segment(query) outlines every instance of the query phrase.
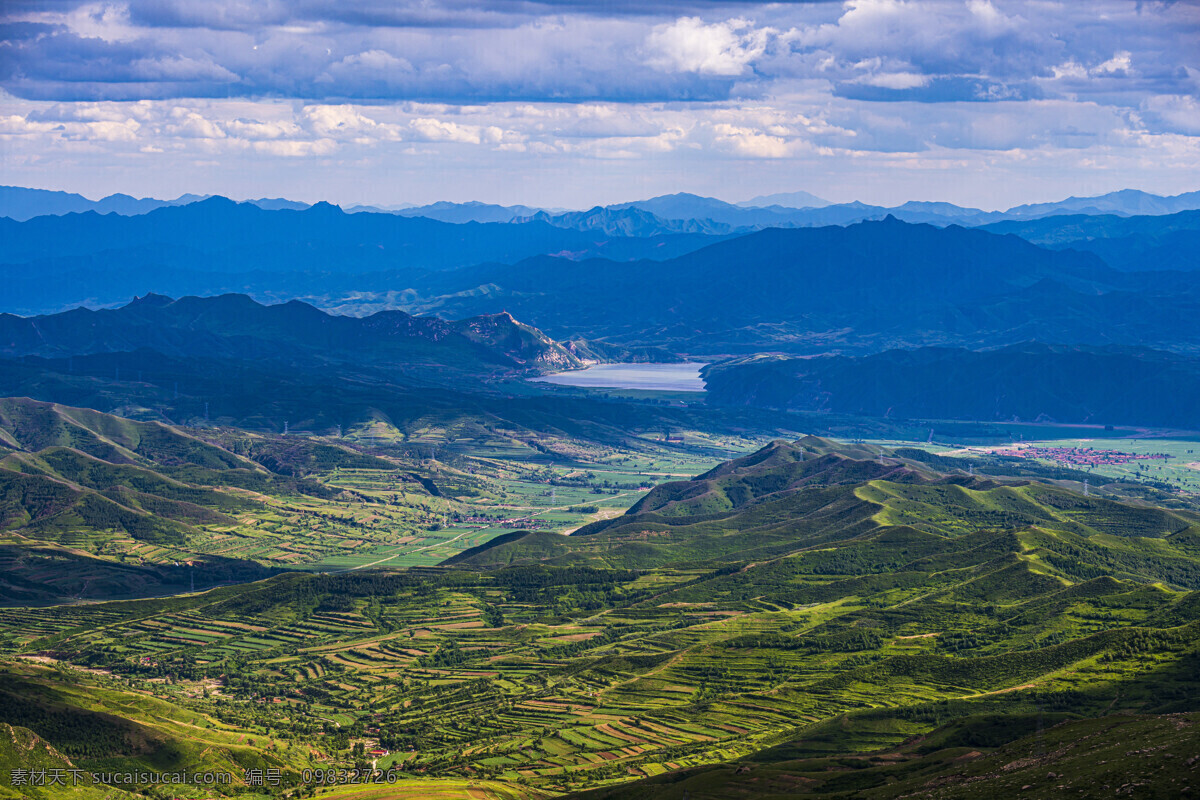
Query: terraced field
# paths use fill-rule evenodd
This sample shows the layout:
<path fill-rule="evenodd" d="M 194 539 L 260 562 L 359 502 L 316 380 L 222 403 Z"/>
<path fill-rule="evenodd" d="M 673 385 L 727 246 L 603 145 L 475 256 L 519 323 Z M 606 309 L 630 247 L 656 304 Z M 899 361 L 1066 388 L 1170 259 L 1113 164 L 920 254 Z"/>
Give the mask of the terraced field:
<path fill-rule="evenodd" d="M 885 454 L 813 438 L 775 444 L 686 481 L 658 485 L 617 518 L 595 511 L 567 512 L 600 518 L 569 537 L 528 529 L 453 557 L 451 565 L 296 571 L 252 583 L 159 599 L 0 610 L 5 682 L 53 681 L 72 668 L 89 693 L 140 698 L 243 737 L 257 758 L 277 757 L 281 791 L 320 789 L 314 769 L 391 771 L 396 785 L 323 787 L 329 797 L 538 797 L 600 788 L 613 797 L 652 797 L 665 786 L 688 786 L 689 796 L 739 797 L 746 772 L 713 770 L 718 763 L 749 765 L 782 792 L 791 776 L 817 793 L 852 792 L 908 779 L 887 765 L 957 780 L 974 761 L 953 762 L 953 742 L 969 740 L 980 758 L 1031 733 L 1023 719 L 1074 723 L 1117 714 L 1160 715 L 1193 711 L 1200 672 L 1200 510 L 1182 494 L 1171 509 L 1132 503 L 1115 487 L 1105 496 L 1083 496 L 1056 481 L 948 472 L 897 450 Z M 462 460 L 422 502 L 449 515 L 475 501 L 461 487 L 511 499 L 502 512 L 548 517 L 592 490 L 570 484 L 569 467 Z M 357 513 L 397 490 L 385 471 L 340 469 L 325 480 L 354 488 Z M 864 784 L 831 782 L 830 763 L 861 764 Z M 56 733 L 28 715 L 10 721 L 52 742 Z M 646 471 L 623 464 L 613 470 L 627 481 Z M 459 486 L 461 501 L 441 487 Z M 913 742 L 943 742 L 921 751 Z"/>
<path fill-rule="evenodd" d="M 433 447 L 385 441 L 366 447 L 358 437 L 273 436 L 228 429 L 183 430 L 156 423 L 134 422 L 98 412 L 24 400 L 0 400 L 0 579 L 0 602 L 18 603 L 161 595 L 266 577 L 281 570 L 334 571 L 435 564 L 504 533 L 524 529 L 561 533 L 622 513 L 651 486 L 666 479 L 694 475 L 714 464 L 714 441 L 692 449 L 648 441 L 629 451 L 602 447 L 581 448 L 576 459 L 553 453 L 547 444 L 512 442 L 481 454 L 459 452 L 452 446 Z M 719 445 L 745 450 L 752 442 L 725 437 Z"/>

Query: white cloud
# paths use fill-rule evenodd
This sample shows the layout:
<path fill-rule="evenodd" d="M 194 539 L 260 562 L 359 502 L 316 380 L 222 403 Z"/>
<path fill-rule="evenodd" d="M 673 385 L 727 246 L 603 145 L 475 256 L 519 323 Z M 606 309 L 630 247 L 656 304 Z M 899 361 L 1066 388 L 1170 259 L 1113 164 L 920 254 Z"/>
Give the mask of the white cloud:
<path fill-rule="evenodd" d="M 351 138 L 365 135 L 374 138 L 397 140 L 400 136 L 397 126 L 391 125 L 383 125 L 371 118 L 366 116 L 355 105 L 306 105 L 300 114 L 304 121 L 318 136 L 326 138 Z"/>
<path fill-rule="evenodd" d="M 338 63 L 344 67 L 359 69 L 364 72 L 385 73 L 398 71 L 407 72 L 413 72 L 413 65 L 407 60 L 380 49 L 374 49 L 347 56 Z"/>
<path fill-rule="evenodd" d="M 750 128 L 736 126 L 724 123 L 719 123 L 712 126 L 716 142 L 726 147 L 736 154 L 756 158 L 770 158 L 775 159 L 787 157 L 790 149 L 787 141 L 779 136 L 769 135 Z"/>
<path fill-rule="evenodd" d="M 140 126 L 137 121 L 131 119 L 123 122 L 113 122 L 107 121 L 87 123 L 88 132 L 87 138 L 92 140 L 108 142 L 131 142 L 137 140 Z"/>
<path fill-rule="evenodd" d="M 1132 64 L 1132 54 L 1128 51 L 1121 51 L 1113 55 L 1113 57 L 1091 69 L 1090 73 L 1094 75 L 1125 75 L 1130 71 Z"/>
<path fill-rule="evenodd" d="M 1157 128 L 1178 133 L 1200 136 L 1200 103 L 1195 96 L 1176 95 L 1152 97 L 1143 105 L 1146 112 L 1144 116 L 1153 119 Z"/>
<path fill-rule="evenodd" d="M 171 108 L 169 116 L 170 122 L 165 126 L 165 130 L 173 136 L 189 138 L 214 139 L 224 138 L 226 135 L 223 129 L 217 124 L 195 111 L 180 107 Z"/>
<path fill-rule="evenodd" d="M 291 121 L 262 121 L 255 119 L 237 118 L 224 123 L 224 127 L 228 133 L 240 138 L 254 140 L 279 139 L 296 136 L 301 130 L 300 126 Z"/>
<path fill-rule="evenodd" d="M 746 72 L 748 66 L 766 50 L 768 38 L 776 32 L 769 28 L 755 28 L 752 22 L 741 17 L 707 25 L 700 17 L 683 17 L 671 23 L 658 26 L 647 36 L 646 47 L 650 54 L 647 63 L 659 70 L 688 72 L 718 76 L 739 76 Z"/>
<path fill-rule="evenodd" d="M 291 157 L 298 157 L 327 155 L 333 153 L 337 148 L 337 143 L 331 139 L 319 139 L 314 141 L 286 140 L 271 141 L 271 140 L 253 142 L 253 148 L 258 152 L 276 156 Z"/>
<path fill-rule="evenodd" d="M 491 187 L 522 194 L 525 202 L 599 202 L 604 191 L 634 196 L 735 183 L 743 173 L 772 186 L 820 174 L 837 195 L 840 175 L 866 175 L 860 187 L 943 186 L 953 193 L 1027 192 L 1041 182 L 1082 192 L 1100 176 L 1127 176 L 1117 183 L 1183 191 L 1198 172 L 1200 53 L 1193 44 L 1200 25 L 1194 3 L 1062 2 L 1051 0 L 851 0 L 843 3 L 655 4 L 635 15 L 629 3 L 503 3 L 448 26 L 457 0 L 347 6 L 327 0 L 245 2 L 241 0 L 129 0 L 90 0 L 66 12 L 23 11 L 32 32 L 18 24 L 0 87 L 0 129 L 8 182 L 97 184 L 119 173 L 123 191 L 177 181 L 180 191 L 225 191 L 276 184 L 275 194 L 320 198 L 313 186 L 384 192 L 392 185 L 417 186 L 434 195 L 482 196 Z M 322 157 L 309 172 L 270 157 Z M 363 23 L 366 13 L 395 17 L 386 26 Z M 219 164 L 188 174 L 187 164 Z M 413 181 L 377 181 L 390 173 Z"/>
<path fill-rule="evenodd" d="M 131 77 L 143 81 L 194 82 L 203 81 L 234 82 L 238 80 L 238 75 L 208 59 L 196 59 L 184 56 L 170 56 L 168 57 L 144 58 L 134 60 L 130 65 Z"/>
<path fill-rule="evenodd" d="M 438 142 L 449 142 L 479 144 L 481 140 L 479 126 L 460 125 L 454 122 L 445 122 L 432 118 L 419 118 L 410 121 L 409 125 L 425 141 Z"/>

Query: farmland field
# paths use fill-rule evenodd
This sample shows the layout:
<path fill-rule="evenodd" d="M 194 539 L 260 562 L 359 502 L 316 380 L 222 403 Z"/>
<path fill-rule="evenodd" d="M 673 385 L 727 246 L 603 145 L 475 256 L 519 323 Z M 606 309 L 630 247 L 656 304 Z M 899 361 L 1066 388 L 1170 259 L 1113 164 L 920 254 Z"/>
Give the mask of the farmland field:
<path fill-rule="evenodd" d="M 1193 551 L 1195 505 L 1164 512 L 1036 483 L 946 478 L 893 449 L 879 460 L 875 445 L 838 445 L 812 437 L 794 445 L 774 444 L 701 480 L 630 493 L 646 507 L 571 538 L 543 534 L 629 506 L 589 500 L 620 497 L 569 484 L 577 465 L 554 465 L 555 483 L 532 480 L 550 467 L 464 459 L 442 486 L 479 486 L 502 510 L 555 527 L 528 524 L 514 542 L 462 556 L 458 567 L 414 564 L 415 547 L 431 561 L 490 534 L 456 520 L 436 532 L 445 543 L 404 544 L 352 560 L 174 598 L 0 611 L 6 682 L 16 685 L 73 683 L 79 703 L 159 703 L 214 734 L 235 730 L 256 755 L 278 765 L 281 786 L 321 788 L 303 776 L 317 770 L 394 769 L 398 785 L 330 788 L 322 796 L 382 800 L 394 797 L 534 797 L 624 786 L 731 761 L 800 760 L 821 773 L 820 759 L 872 758 L 944 768 L 932 754 L 911 749 L 914 736 L 953 739 L 1001 714 L 1006 721 L 980 753 L 1022 737 L 1031 718 L 1070 722 L 1117 712 L 1150 716 L 1188 711 L 1198 650 Z M 632 482 L 653 473 L 694 474 L 703 464 L 676 453 L 620 457 L 589 481 Z M 773 484 L 784 473 L 830 480 L 848 469 L 856 483 L 809 489 L 825 498 L 815 506 L 787 491 L 749 501 L 745 487 Z M 386 471 L 340 470 L 326 479 L 368 498 L 396 493 Z M 643 549 L 641 532 L 666 520 L 678 541 L 705 541 L 714 523 L 726 532 L 707 548 Z M 794 536 L 771 552 L 772 526 L 782 510 L 820 534 L 808 543 Z M 757 557 L 717 556 L 723 540 L 743 529 L 757 530 Z M 427 497 L 428 515 L 464 513 L 470 502 Z M 832 504 L 846 533 L 830 533 L 823 508 Z M 644 564 L 653 552 L 657 566 L 619 567 L 617 556 Z M 724 513 L 707 511 L 716 496 L 732 499 Z M 528 539 L 541 549 L 532 561 L 520 547 Z M 490 558 L 508 559 L 506 566 L 475 569 Z M 896 521 L 915 514 L 921 529 Z"/>

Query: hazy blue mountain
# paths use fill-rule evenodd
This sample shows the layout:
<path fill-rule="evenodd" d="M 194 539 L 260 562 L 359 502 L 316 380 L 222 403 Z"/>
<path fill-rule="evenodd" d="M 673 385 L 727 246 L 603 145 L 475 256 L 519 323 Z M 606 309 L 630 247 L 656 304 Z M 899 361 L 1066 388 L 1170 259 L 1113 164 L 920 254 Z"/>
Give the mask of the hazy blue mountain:
<path fill-rule="evenodd" d="M 745 203 L 734 205 L 715 199 L 686 194 L 677 194 L 610 206 L 609 210 L 639 209 L 666 220 L 705 220 L 734 229 L 760 229 L 768 227 L 816 227 L 830 225 L 848 225 L 870 220 L 881 220 L 890 214 L 906 222 L 927 223 L 942 226 L 953 224 L 969 226 L 1004 218 L 997 213 L 956 206 L 952 204 L 911 201 L 895 208 L 889 208 L 856 202 L 834 204 L 823 202 L 812 207 L 792 207 L 781 204 L 764 205 Z"/>
<path fill-rule="evenodd" d="M 167 201 L 150 198 L 139 199 L 123 194 L 113 194 L 96 202 L 74 193 L 8 186 L 0 186 L 0 216 L 21 221 L 44 215 L 60 215 L 93 211 L 102 214 L 112 213 L 123 214 L 141 214 L 171 204 Z"/>
<path fill-rule="evenodd" d="M 860 358 L 839 356 L 807 359 L 759 357 L 708 367 L 704 372 L 709 403 L 906 418 L 1042 421 L 1192 427 L 1197 423 L 1194 398 L 1200 391 L 1200 358 L 1142 348 L 1054 346 L 1033 342 L 982 352 L 953 348 L 926 348 L 887 352 Z"/>
<path fill-rule="evenodd" d="M 1184 211 L 1179 213 L 1145 216 L 1086 215 L 1081 214 L 1046 217 L 1027 221 L 1009 220 L 987 225 L 985 229 L 999 233 L 1011 233 L 1044 246 L 1056 249 L 1068 248 L 1094 252 L 1116 269 L 1128 271 L 1157 270 L 1200 270 L 1200 211 Z"/>
<path fill-rule="evenodd" d="M 414 307 L 454 317 L 505 308 L 561 339 L 577 335 L 631 344 L 670 343 L 685 352 L 734 352 L 782 347 L 818 352 L 846 347 L 880 350 L 898 341 L 961 343 L 983 337 L 995 345 L 1030 338 L 1022 328 L 1040 321 L 997 307 L 997 322 L 981 319 L 955 323 L 954 309 L 996 301 L 1047 282 L 1087 295 L 1103 295 L 1125 286 L 1125 278 L 1091 254 L 1043 249 L 1021 239 L 953 226 L 913 225 L 891 218 L 844 227 L 769 229 L 738 237 L 660 263 L 589 260 L 576 262 L 542 256 L 509 266 L 491 265 L 431 275 L 418 288 L 425 299 Z M 932 323 L 916 322 L 929 314 Z"/>
<path fill-rule="evenodd" d="M 435 318 L 414 317 L 401 311 L 385 311 L 365 317 L 333 315 L 296 300 L 268 306 L 240 294 L 175 299 L 150 293 L 120 308 L 103 310 L 77 309 L 57 314 L 29 318 L 0 313 L 0 357 L 28 356 L 57 357 L 126 352 L 147 348 L 168 356 L 275 360 L 286 363 L 316 365 L 340 362 L 412 369 L 424 363 L 443 369 L 459 367 L 480 376 L 503 369 L 534 373 L 580 367 L 580 361 L 563 347 L 504 312 L 449 322 Z"/>
<path fill-rule="evenodd" d="M 758 196 L 735 204 L 742 207 L 760 207 L 779 206 L 787 208 L 811 208 L 831 205 L 831 202 L 805 191 L 796 191 Z"/>
<path fill-rule="evenodd" d="M 1133 271 L 1150 270 L 1169 270 L 1192 271 L 1200 270 L 1200 228 L 1165 232 L 1159 235 L 1136 235 L 1099 239 L 1083 242 L 1072 242 L 1068 246 L 1075 249 L 1093 252 L 1118 269 Z"/>
<path fill-rule="evenodd" d="M 734 205 L 716 199 L 687 194 L 666 195 L 645 200 L 611 206 L 616 209 L 637 207 L 665 219 L 705 219 L 737 227 L 761 228 L 770 226 L 797 227 L 852 224 L 863 221 L 881 219 L 890 214 L 904 221 L 945 226 L 951 224 L 978 226 L 1012 218 L 1025 220 L 1064 214 L 1102 215 L 1111 214 L 1124 216 L 1169 214 L 1200 208 L 1200 191 L 1165 198 L 1136 190 L 1125 190 L 1096 197 L 1072 198 L 1057 202 L 1017 206 L 1006 211 L 989 212 L 945 202 L 912 201 L 890 208 L 857 202 L 833 204 L 802 192 L 760 197 Z"/>
<path fill-rule="evenodd" d="M 789 223 L 796 210 L 779 207 L 771 208 L 744 208 L 713 198 L 702 197 L 687 193 L 676 193 L 633 202 L 609 205 L 609 209 L 617 210 L 637 208 L 667 220 L 706 220 L 736 227 L 761 227 Z"/>
<path fill-rule="evenodd" d="M 184 206 L 162 208 L 141 216 L 101 215 L 93 211 L 59 216 L 42 216 L 23 222 L 0 218 L 0 239 L 6 243 L 0 258 L 0 276 L 7 288 L 0 296 L 0 312 L 45 313 L 79 305 L 111 305 L 150 291 L 173 295 L 246 292 L 265 299 L 315 298 L 319 301 L 350 295 L 402 292 L 412 286 L 411 276 L 430 269 L 447 269 L 483 263 L 511 263 L 546 252 L 568 258 L 606 257 L 618 260 L 672 258 L 719 239 L 701 232 L 627 237 L 601 231 L 575 231 L 541 222 L 452 224 L 420 217 L 364 213 L 348 214 L 323 203 L 303 210 L 266 211 L 250 203 L 235 203 L 224 198 L 211 198 Z"/>
<path fill-rule="evenodd" d="M 1200 209 L 1200 190 L 1173 196 L 1160 196 L 1133 189 L 1127 189 L 1092 197 L 1072 197 L 1056 202 L 1019 205 L 1009 209 L 1003 214 L 1010 218 L 1025 218 L 1065 214 L 1114 214 L 1123 216 L 1172 214 L 1182 211 Z"/>
<path fill-rule="evenodd" d="M 451 223 L 482 222 L 509 222 L 536 214 L 541 210 L 521 205 L 505 206 L 476 202 L 456 203 L 441 201 L 429 205 L 415 206 L 394 211 L 398 215 L 409 217 L 423 217 Z"/>
<path fill-rule="evenodd" d="M 343 206 L 343 210 L 347 213 L 394 213 L 416 207 L 416 204 L 410 203 L 401 203 L 399 204 L 377 205 L 363 204 L 359 204 Z"/>
<path fill-rule="evenodd" d="M 291 210 L 300 211 L 309 208 L 310 204 L 305 203 L 298 201 L 294 201 L 283 198 L 260 198 L 246 200 L 246 202 L 264 210 Z M 205 197 L 192 196 L 197 198 L 193 202 L 205 199 Z M 181 205 L 182 203 L 176 202 L 175 205 Z"/>
<path fill-rule="evenodd" d="M 125 216 L 141 215 L 165 207 L 188 205 L 208 199 L 211 195 L 184 194 L 173 200 L 164 200 L 153 198 L 137 198 L 117 192 L 95 201 L 74 193 L 8 186 L 0 186 L 0 216 L 19 221 L 25 221 L 38 216 L 52 215 L 56 216 L 93 211 L 99 214 L 115 214 Z M 261 198 L 244 201 L 266 210 L 303 210 L 310 204 L 279 198 Z"/>
<path fill-rule="evenodd" d="M 0 232 L 6 244 L 2 258 L 10 265 L 37 261 L 41 269 L 78 268 L 78 257 L 92 257 L 95 266 L 122 266 L 142 252 L 161 267 L 229 272 L 252 271 L 288 271 L 363 272 L 404 268 L 444 269 L 490 261 L 510 262 L 541 253 L 595 254 L 608 245 L 617 259 L 658 255 L 660 242 L 629 238 L 626 250 L 599 234 L 572 231 L 539 222 L 514 225 L 495 223 L 452 224 L 424 218 L 370 213 L 349 214 L 323 202 L 301 211 L 267 211 L 248 203 L 235 203 L 224 198 L 212 198 L 185 206 L 164 208 L 136 217 L 105 216 L 90 212 L 59 217 L 45 216 L 22 222 L 0 219 Z"/>
<path fill-rule="evenodd" d="M 1185 211 L 1172 214 L 1133 216 L 1075 214 L 1044 217 L 1032 220 L 1004 220 L 982 226 L 984 230 L 1004 234 L 1013 234 L 1040 245 L 1056 247 L 1075 242 L 1103 239 L 1114 239 L 1135 236 L 1160 236 L 1179 230 L 1200 230 L 1200 211 Z"/>
<path fill-rule="evenodd" d="M 748 232 L 754 228 L 736 228 L 728 224 L 715 222 L 709 219 L 665 219 L 641 208 L 634 206 L 622 208 L 598 206 L 586 211 L 567 212 L 555 215 L 542 211 L 518 221 L 538 221 L 559 227 L 575 230 L 601 232 L 609 235 L 641 237 L 677 233 L 697 233 L 719 236 L 740 231 Z"/>

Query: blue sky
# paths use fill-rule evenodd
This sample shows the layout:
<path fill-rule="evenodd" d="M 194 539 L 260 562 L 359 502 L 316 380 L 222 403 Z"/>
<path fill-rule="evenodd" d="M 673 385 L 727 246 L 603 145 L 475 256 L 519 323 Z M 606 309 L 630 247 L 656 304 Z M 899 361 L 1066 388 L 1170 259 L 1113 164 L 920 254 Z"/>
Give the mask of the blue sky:
<path fill-rule="evenodd" d="M 123 2 L 4 0 L 0 49 L 0 182 L 102 194 L 173 196 L 186 192 L 383 204 L 465 199 L 577 208 L 684 190 L 735 201 L 766 193 L 804 189 L 832 200 L 884 203 L 940 199 L 989 209 L 1130 187 L 1168 194 L 1200 188 L 1200 4 L 1185 2 L 998 0 L 866 0 L 774 3 L 491 0 L 130 0 Z"/>

